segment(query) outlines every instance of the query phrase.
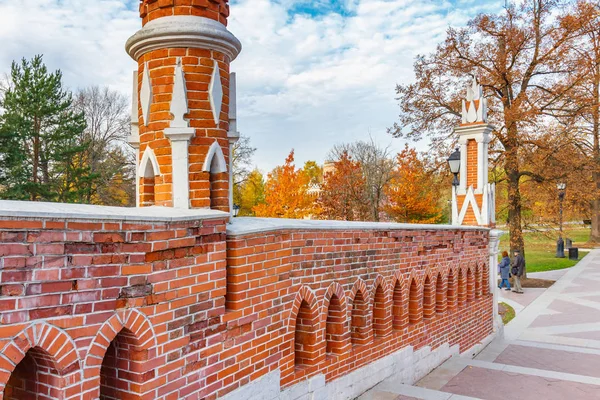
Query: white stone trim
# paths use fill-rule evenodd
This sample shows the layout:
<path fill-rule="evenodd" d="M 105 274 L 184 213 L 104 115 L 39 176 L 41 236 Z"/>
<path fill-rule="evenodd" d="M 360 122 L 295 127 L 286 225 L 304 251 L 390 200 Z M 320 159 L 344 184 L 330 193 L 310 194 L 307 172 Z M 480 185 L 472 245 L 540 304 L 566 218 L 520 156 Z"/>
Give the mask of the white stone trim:
<path fill-rule="evenodd" d="M 209 149 L 208 153 L 207 153 L 203 167 L 203 172 L 218 173 L 222 173 L 227 172 L 227 164 L 222 150 L 218 142 L 215 140 Z M 212 164 L 215 160 L 217 164 L 215 169 L 212 168 Z"/>
<path fill-rule="evenodd" d="M 462 225 L 462 224 L 470 205 L 473 211 L 478 225 L 483 225 L 482 221 L 481 212 L 475 198 L 475 193 L 473 187 L 469 187 L 459 215 L 459 224 Z"/>
<path fill-rule="evenodd" d="M 188 221 L 207 219 L 219 219 L 228 218 L 228 214 L 221 211 L 205 209 L 185 210 L 155 206 L 134 208 L 76 204 L 17 201 L 0 200 L 0 218 L 21 219 L 42 219 L 88 221 L 94 220 L 123 221 L 169 222 Z"/>
<path fill-rule="evenodd" d="M 214 60 L 214 65 L 208 92 L 209 96 L 209 100 L 214 119 L 215 124 L 218 128 L 220 121 L 220 115 L 222 110 L 222 106 L 224 94 L 221 80 L 220 69 L 218 63 Z"/>
<path fill-rule="evenodd" d="M 231 141 L 236 142 L 239 138 L 239 133 L 237 130 L 237 78 L 235 72 L 230 72 L 229 89 L 229 124 L 228 137 Z"/>
<path fill-rule="evenodd" d="M 126 42 L 126 51 L 136 61 L 143 55 L 151 51 L 166 48 L 200 48 L 218 51 L 226 55 L 232 61 L 238 56 L 242 47 L 240 41 L 221 23 L 208 18 L 197 16 L 170 16 L 159 18 L 149 22 Z"/>
<path fill-rule="evenodd" d="M 335 221 L 313 220 L 300 220 L 269 218 L 255 218 L 237 217 L 227 228 L 227 234 L 234 236 L 281 230 L 378 230 L 423 230 L 436 231 L 443 230 L 466 231 L 488 231 L 491 229 L 484 227 L 423 224 L 412 224 L 369 222 Z"/>
<path fill-rule="evenodd" d="M 142 111 L 143 121 L 145 126 L 148 126 L 149 120 L 150 111 L 153 100 L 153 96 L 152 85 L 149 70 L 148 63 L 144 63 L 144 70 L 142 80 L 142 84 L 139 95 Z"/>
<path fill-rule="evenodd" d="M 168 137 L 171 143 L 172 155 L 172 185 L 173 205 L 175 208 L 186 209 L 190 208 L 189 199 L 189 157 L 188 159 L 189 140 L 195 135 L 195 128 L 167 128 L 164 132 L 165 136 Z"/>
<path fill-rule="evenodd" d="M 173 117 L 173 119 L 170 124 L 170 128 L 185 128 L 189 127 L 189 121 L 184 118 L 185 115 L 189 113 L 187 92 L 185 75 L 182 66 L 182 61 L 181 57 L 178 57 L 175 69 L 175 73 L 173 91 L 170 107 L 170 112 Z"/>
<path fill-rule="evenodd" d="M 150 178 L 151 177 L 160 176 L 160 167 L 155 155 L 155 154 L 150 146 L 147 146 L 143 154 L 138 171 L 138 177 Z M 151 171 L 148 167 L 152 167 Z"/>

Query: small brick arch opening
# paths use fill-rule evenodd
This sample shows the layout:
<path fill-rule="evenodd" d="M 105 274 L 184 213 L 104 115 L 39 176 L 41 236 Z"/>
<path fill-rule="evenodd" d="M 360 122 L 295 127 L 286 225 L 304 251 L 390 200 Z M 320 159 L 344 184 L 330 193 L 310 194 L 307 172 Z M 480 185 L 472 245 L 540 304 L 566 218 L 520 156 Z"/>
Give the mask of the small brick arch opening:
<path fill-rule="evenodd" d="M 423 315 L 420 303 L 418 284 L 414 277 L 411 281 L 409 292 L 409 324 L 415 324 L 421 322 Z"/>
<path fill-rule="evenodd" d="M 315 363 L 317 352 L 317 340 L 316 329 L 318 322 L 312 311 L 307 301 L 303 300 L 298 311 L 296 318 L 294 343 L 295 357 L 294 359 L 296 367 L 304 367 L 316 364 Z"/>
<path fill-rule="evenodd" d="M 374 335 L 378 337 L 384 337 L 387 333 L 386 308 L 385 293 L 381 284 L 376 289 L 373 304 L 373 331 Z"/>
<path fill-rule="evenodd" d="M 455 287 L 455 278 L 454 274 L 452 270 L 450 270 L 448 274 L 447 285 L 446 296 L 447 308 L 449 309 L 453 309 L 456 307 L 457 295 Z"/>
<path fill-rule="evenodd" d="M 458 301 L 459 307 L 464 307 L 466 303 L 467 297 L 467 284 L 466 279 L 462 270 L 463 269 L 459 269 L 458 274 Z"/>
<path fill-rule="evenodd" d="M 477 268 L 475 274 L 475 297 L 477 298 L 481 298 L 482 294 L 482 277 L 481 268 Z"/>
<path fill-rule="evenodd" d="M 50 354 L 39 347 L 32 347 L 25 355 L 25 356 L 14 369 L 4 389 L 4 400 L 48 399 L 55 398 L 61 398 L 62 394 L 63 379 L 56 367 L 54 360 Z"/>
<path fill-rule="evenodd" d="M 467 302 L 468 304 L 472 303 L 475 299 L 475 278 L 471 268 L 469 268 L 467 272 L 467 277 L 466 281 L 467 285 Z"/>
<path fill-rule="evenodd" d="M 446 300 L 445 296 L 446 292 L 444 289 L 444 285 L 443 278 L 441 272 L 437 274 L 436 285 L 436 312 L 439 314 L 446 312 Z"/>
<path fill-rule="evenodd" d="M 368 309 L 368 304 L 363 293 L 359 289 L 354 298 L 352 307 L 351 330 L 351 341 L 353 345 L 363 345 L 368 343 L 369 339 Z"/>
<path fill-rule="evenodd" d="M 423 291 L 423 315 L 424 319 L 431 319 L 435 314 L 436 309 L 435 300 L 435 294 L 434 285 L 432 281 L 428 275 L 425 280 Z"/>
<path fill-rule="evenodd" d="M 112 341 L 107 349 L 101 366 L 100 375 L 100 400 L 138 399 L 142 399 L 142 393 L 140 393 L 142 386 L 147 380 L 153 378 L 155 371 L 147 369 L 146 364 L 148 360 L 148 350 L 142 349 L 136 336 L 128 328 L 123 328 Z"/>
<path fill-rule="evenodd" d="M 393 304 L 392 308 L 393 314 L 393 328 L 397 330 L 405 328 L 406 322 L 406 317 L 404 311 L 404 305 L 401 282 L 398 280 L 394 286 L 393 293 Z"/>
<path fill-rule="evenodd" d="M 333 294 L 330 299 L 327 313 L 326 326 L 326 352 L 329 354 L 333 354 L 338 355 L 344 353 L 345 337 L 345 311 L 340 300 L 337 295 Z"/>

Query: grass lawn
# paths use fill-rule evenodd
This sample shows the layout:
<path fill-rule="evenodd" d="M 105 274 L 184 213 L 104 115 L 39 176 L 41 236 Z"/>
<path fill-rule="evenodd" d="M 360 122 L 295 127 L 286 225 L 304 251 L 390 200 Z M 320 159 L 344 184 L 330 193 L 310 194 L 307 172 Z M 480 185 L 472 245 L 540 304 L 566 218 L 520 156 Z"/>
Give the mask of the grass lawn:
<path fill-rule="evenodd" d="M 555 232 L 524 232 L 526 266 L 527 272 L 537 272 L 561 269 L 572 267 L 578 262 L 566 258 L 561 259 L 555 257 L 556 251 L 556 243 L 557 237 Z M 586 247 L 590 234 L 590 228 L 576 227 L 578 228 L 571 228 L 565 231 L 565 237 L 570 237 L 573 241 L 573 246 L 581 248 Z M 509 249 L 509 236 L 506 232 L 501 238 L 500 249 L 501 251 Z M 579 259 L 583 258 L 587 253 L 579 250 Z M 568 253 L 565 248 L 565 253 L 568 258 Z"/>

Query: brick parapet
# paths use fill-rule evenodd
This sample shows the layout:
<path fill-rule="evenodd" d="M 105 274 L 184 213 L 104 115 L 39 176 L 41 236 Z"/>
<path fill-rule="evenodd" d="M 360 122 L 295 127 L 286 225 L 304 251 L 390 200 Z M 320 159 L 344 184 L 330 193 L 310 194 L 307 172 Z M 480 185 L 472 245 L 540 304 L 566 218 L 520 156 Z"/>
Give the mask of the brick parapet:
<path fill-rule="evenodd" d="M 447 342 L 467 349 L 492 332 L 492 299 L 488 292 L 486 269 L 488 230 L 439 228 L 391 229 L 384 223 L 380 229 L 277 229 L 271 225 L 268 232 L 226 233 L 226 220 L 215 211 L 199 217 L 172 215 L 145 221 L 144 216 L 111 218 L 91 214 L 88 220 L 73 211 L 71 217 L 53 218 L 32 215 L 0 217 L 0 321 L 0 384 L 11 383 L 5 399 L 18 397 L 13 390 L 28 379 L 41 382 L 35 389 L 56 398 L 96 398 L 127 381 L 129 397 L 143 399 L 183 398 L 191 394 L 208 399 L 218 398 L 268 373 L 280 369 L 282 389 L 321 372 L 330 381 L 407 346 L 439 346 Z M 448 292 L 459 293 L 459 307 L 448 305 Z M 409 323 L 409 313 L 421 315 L 417 322 Z M 428 306 L 428 318 L 422 318 L 424 298 Z M 45 360 L 51 368 L 32 368 Z M 447 288 L 450 274 L 455 288 Z M 177 211 L 162 208 L 165 214 Z"/>

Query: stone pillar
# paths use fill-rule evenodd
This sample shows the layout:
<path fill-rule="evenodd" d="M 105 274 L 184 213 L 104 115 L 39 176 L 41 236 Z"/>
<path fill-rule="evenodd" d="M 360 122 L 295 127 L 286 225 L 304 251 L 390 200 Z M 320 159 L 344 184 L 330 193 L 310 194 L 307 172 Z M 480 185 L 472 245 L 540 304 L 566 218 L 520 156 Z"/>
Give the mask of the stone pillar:
<path fill-rule="evenodd" d="M 133 74 L 132 106 L 131 115 L 131 133 L 127 140 L 136 153 L 136 171 L 135 169 L 136 177 L 136 207 L 140 207 L 140 180 L 141 178 L 138 172 L 140 161 L 140 148 L 139 125 L 138 108 L 139 110 L 138 99 L 138 71 L 134 71 Z"/>
<path fill-rule="evenodd" d="M 127 41 L 126 50 L 138 64 L 138 106 L 140 164 L 138 169 L 148 176 L 154 174 L 154 205 L 183 208 L 212 208 L 229 211 L 229 178 L 226 168 L 229 156 L 229 66 L 241 50 L 241 44 L 226 28 L 229 11 L 228 0 L 141 0 L 140 14 L 144 27 Z"/>
<path fill-rule="evenodd" d="M 500 238 L 504 232 L 495 229 L 490 231 L 489 242 L 489 282 L 490 292 L 493 293 L 493 304 L 494 330 L 496 331 L 503 326 L 502 320 L 498 313 L 499 290 L 497 281 L 498 277 L 498 259 Z"/>

